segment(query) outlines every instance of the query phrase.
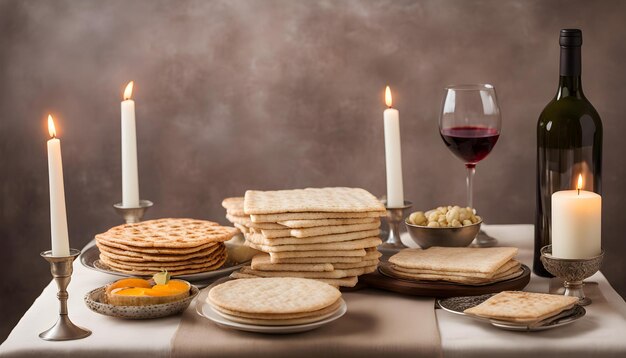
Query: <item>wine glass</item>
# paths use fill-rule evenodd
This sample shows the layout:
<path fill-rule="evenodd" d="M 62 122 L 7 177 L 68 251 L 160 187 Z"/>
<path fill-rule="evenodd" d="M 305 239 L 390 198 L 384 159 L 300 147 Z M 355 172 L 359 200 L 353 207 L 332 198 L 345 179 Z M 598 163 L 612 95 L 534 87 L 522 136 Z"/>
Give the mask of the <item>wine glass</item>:
<path fill-rule="evenodd" d="M 446 87 L 439 122 L 439 129 L 441 137 L 448 148 L 460 159 L 464 162 L 467 169 L 467 206 L 474 209 L 473 194 L 473 179 L 477 163 L 486 157 L 491 151 L 498 140 L 501 129 L 501 116 L 494 86 L 489 84 L 466 84 L 462 85 L 451 85 Z M 482 232 L 477 237 L 477 247 L 495 246 L 496 240 Z"/>

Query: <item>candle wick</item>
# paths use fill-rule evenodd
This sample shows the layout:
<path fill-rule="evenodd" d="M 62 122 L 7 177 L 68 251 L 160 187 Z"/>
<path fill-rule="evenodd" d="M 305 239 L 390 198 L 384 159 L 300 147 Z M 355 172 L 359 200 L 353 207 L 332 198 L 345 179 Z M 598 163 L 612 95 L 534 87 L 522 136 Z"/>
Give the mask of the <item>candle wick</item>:
<path fill-rule="evenodd" d="M 580 195 L 580 190 L 582 189 L 578 188 L 577 189 L 577 194 Z"/>

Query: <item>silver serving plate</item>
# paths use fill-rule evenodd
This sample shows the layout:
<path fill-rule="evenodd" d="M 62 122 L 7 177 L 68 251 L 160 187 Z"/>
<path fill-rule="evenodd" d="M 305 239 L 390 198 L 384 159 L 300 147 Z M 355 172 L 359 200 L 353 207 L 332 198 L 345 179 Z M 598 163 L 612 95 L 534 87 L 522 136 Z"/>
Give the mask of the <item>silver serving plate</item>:
<path fill-rule="evenodd" d="M 498 328 L 513 331 L 522 331 L 526 332 L 535 331 L 542 331 L 566 325 L 572 323 L 585 316 L 586 311 L 582 306 L 576 305 L 570 309 L 532 325 L 521 324 L 473 316 L 465 314 L 464 310 L 478 305 L 496 294 L 484 294 L 486 295 L 474 296 L 452 297 L 437 300 L 437 305 L 445 311 L 455 314 L 469 317 L 480 321 L 487 322 Z"/>
<path fill-rule="evenodd" d="M 100 252 L 97 246 L 92 242 L 84 248 L 79 258 L 80 262 L 89 269 L 104 273 L 122 277 L 137 277 L 142 275 L 133 275 L 115 271 L 99 260 L 99 256 Z M 251 261 L 241 262 L 234 262 L 227 259 L 227 260 L 222 267 L 216 270 L 185 275 L 176 276 L 175 278 L 184 280 L 196 283 L 209 280 L 228 275 L 233 272 L 238 270 L 244 266 L 248 265 Z M 197 286 L 202 287 L 206 285 L 200 284 L 196 284 Z"/>

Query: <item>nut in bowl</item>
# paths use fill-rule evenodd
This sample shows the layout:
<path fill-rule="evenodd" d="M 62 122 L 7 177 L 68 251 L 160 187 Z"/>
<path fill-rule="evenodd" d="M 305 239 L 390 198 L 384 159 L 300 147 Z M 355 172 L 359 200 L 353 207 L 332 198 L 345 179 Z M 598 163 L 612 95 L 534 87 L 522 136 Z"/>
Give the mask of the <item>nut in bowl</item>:
<path fill-rule="evenodd" d="M 481 217 L 475 214 L 472 208 L 463 208 L 459 206 L 443 206 L 424 212 L 419 211 L 412 213 L 405 221 L 406 226 L 410 236 L 414 242 L 418 244 L 423 250 L 433 246 L 448 247 L 465 247 L 470 245 L 479 232 L 482 221 Z"/>

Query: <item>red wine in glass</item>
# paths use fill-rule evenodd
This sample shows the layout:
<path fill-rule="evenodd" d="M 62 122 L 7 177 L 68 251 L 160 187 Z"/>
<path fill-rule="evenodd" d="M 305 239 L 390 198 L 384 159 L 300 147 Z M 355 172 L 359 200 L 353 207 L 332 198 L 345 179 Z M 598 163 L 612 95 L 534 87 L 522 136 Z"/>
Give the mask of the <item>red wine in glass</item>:
<path fill-rule="evenodd" d="M 460 126 L 441 129 L 440 132 L 441 136 L 447 147 L 459 158 L 466 163 L 466 165 L 472 167 L 487 156 L 495 145 L 499 137 L 499 133 L 498 129 L 481 126 Z"/>

